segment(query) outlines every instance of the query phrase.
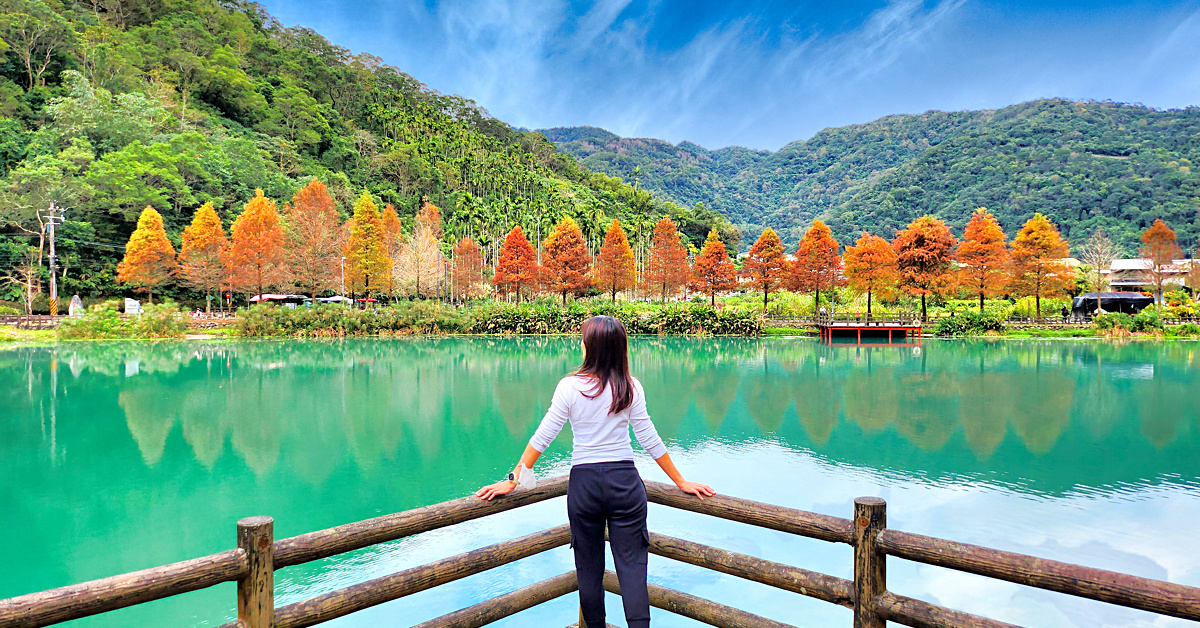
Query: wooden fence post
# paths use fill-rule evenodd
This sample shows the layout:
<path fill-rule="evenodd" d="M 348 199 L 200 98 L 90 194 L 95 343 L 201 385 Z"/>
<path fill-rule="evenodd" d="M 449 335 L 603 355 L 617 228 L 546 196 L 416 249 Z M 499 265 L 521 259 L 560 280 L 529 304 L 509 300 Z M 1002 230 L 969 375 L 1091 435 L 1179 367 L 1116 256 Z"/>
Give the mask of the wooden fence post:
<path fill-rule="evenodd" d="M 876 613 L 875 599 L 886 591 L 886 556 L 876 548 L 879 534 L 886 526 L 886 501 L 877 497 L 859 497 L 854 503 L 854 628 L 885 628 L 885 621 Z"/>
<path fill-rule="evenodd" d="M 249 573 L 237 582 L 239 624 L 245 628 L 272 628 L 274 623 L 273 578 L 273 518 L 260 516 L 245 518 L 237 522 L 237 546 L 246 551 L 249 564 Z"/>

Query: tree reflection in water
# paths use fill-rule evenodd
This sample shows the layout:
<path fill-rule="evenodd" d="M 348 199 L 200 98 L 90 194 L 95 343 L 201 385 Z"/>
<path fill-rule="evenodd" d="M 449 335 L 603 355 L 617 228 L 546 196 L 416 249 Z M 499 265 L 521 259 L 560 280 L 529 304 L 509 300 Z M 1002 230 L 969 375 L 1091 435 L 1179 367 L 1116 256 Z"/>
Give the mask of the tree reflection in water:
<path fill-rule="evenodd" d="M 1181 438 L 1194 442 L 1200 425 L 1193 392 L 1199 389 L 1193 344 L 976 341 L 926 343 L 919 352 L 907 347 L 827 345 L 801 340 L 638 338 L 631 345 L 632 368 L 646 387 L 649 407 L 663 436 L 685 447 L 715 437 L 730 439 L 779 438 L 837 461 L 907 473 L 988 474 L 1037 483 L 1038 468 L 1046 478 L 1105 451 L 1167 452 Z M 58 417 L 68 416 L 83 398 L 90 410 L 118 409 L 145 466 L 162 465 L 176 423 L 196 463 L 211 472 L 232 451 L 259 477 L 279 472 L 281 464 L 307 483 L 320 484 L 348 460 L 367 477 L 386 465 L 452 461 L 458 470 L 489 468 L 519 450 L 542 416 L 556 382 L 578 364 L 578 343 L 572 337 L 367 340 L 336 342 L 152 343 L 84 344 L 0 352 L 0 396 L 17 414 L 44 417 L 47 406 L 47 364 L 52 358 L 70 367 L 59 370 Z M 1149 459 L 1113 465 L 1108 476 L 1154 477 L 1169 470 Z M 0 448 L 17 447 L 37 435 L 14 432 Z M 793 411 L 801 431 L 786 424 Z M 72 434 L 55 434 L 61 442 L 71 443 Z"/>

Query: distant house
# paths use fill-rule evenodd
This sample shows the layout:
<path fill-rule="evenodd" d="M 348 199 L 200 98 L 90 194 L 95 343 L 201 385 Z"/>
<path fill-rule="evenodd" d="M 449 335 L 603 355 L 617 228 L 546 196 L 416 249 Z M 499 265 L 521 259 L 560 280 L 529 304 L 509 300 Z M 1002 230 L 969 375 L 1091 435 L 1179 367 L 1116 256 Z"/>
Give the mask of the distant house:
<path fill-rule="evenodd" d="M 1152 293 L 1155 288 L 1155 283 L 1151 272 L 1152 266 L 1149 260 L 1141 258 L 1114 259 L 1109 271 L 1100 271 L 1109 276 L 1109 284 L 1114 291 L 1142 291 Z M 1192 259 L 1175 260 L 1166 270 L 1165 290 L 1169 291 L 1182 287 Z"/>

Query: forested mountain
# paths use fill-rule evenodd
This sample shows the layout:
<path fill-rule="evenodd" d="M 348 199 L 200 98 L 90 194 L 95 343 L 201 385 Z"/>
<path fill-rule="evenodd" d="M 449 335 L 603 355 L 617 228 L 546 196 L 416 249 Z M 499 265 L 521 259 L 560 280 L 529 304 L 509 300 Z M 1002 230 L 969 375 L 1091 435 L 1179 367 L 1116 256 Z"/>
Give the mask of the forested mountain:
<path fill-rule="evenodd" d="M 597 245 L 612 218 L 620 218 L 635 239 L 647 239 L 658 216 L 672 215 L 685 237 L 698 246 L 712 226 L 733 239 L 738 232 L 718 213 L 655 199 L 616 178 L 588 171 L 537 134 L 514 130 L 465 98 L 437 93 L 405 73 L 369 55 L 353 55 L 306 28 L 285 28 L 254 3 L 237 0 L 0 0 L 0 279 L 45 250 L 38 213 L 52 201 L 67 209 L 67 222 L 59 231 L 65 293 L 113 291 L 112 271 L 143 207 L 157 208 L 174 243 L 198 205 L 212 200 L 226 227 L 259 188 L 281 205 L 313 176 L 328 184 L 344 217 L 364 189 L 410 218 L 425 199 L 443 208 L 447 248 L 458 236 L 473 235 L 486 249 L 517 223 L 537 241 L 564 215 L 573 216 L 591 245 Z M 20 289 L 11 284 L 0 286 L 6 294 Z"/>
<path fill-rule="evenodd" d="M 686 142 L 676 145 L 658 140 L 622 138 L 591 127 L 549 129 L 540 132 L 591 169 L 632 180 L 635 166 L 639 185 L 660 197 L 686 205 L 702 202 L 723 212 L 748 233 L 754 233 L 771 225 L 793 247 L 814 218 L 823 218 L 843 244 L 852 242 L 863 229 L 889 238 L 910 221 L 926 212 L 942 218 L 960 234 L 975 207 L 984 206 L 994 213 L 1010 236 L 1037 211 L 1050 217 L 1073 244 L 1081 244 L 1093 230 L 1102 226 L 1134 255 L 1139 234 L 1158 217 L 1175 228 L 1186 251 L 1200 244 L 1197 210 L 1200 205 L 1200 174 L 1192 170 L 1200 154 L 1200 108 L 1160 111 L 1136 105 L 1055 99 L 1034 101 L 997 110 L 889 116 L 870 123 L 823 130 L 808 140 L 791 143 L 775 153 L 733 147 L 710 151 Z"/>

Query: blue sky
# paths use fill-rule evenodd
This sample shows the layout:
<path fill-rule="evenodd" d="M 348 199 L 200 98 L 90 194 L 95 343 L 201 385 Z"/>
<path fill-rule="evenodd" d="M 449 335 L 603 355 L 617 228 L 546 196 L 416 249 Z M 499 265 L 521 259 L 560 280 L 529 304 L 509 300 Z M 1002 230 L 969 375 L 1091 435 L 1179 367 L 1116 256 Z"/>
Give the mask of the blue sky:
<path fill-rule="evenodd" d="M 606 0 L 590 3 L 561 0 L 462 0 L 457 2 L 356 0 L 265 0 L 262 4 L 284 24 L 311 27 L 339 45 L 378 56 L 439 91 L 470 97 L 504 122 L 531 128 L 580 125 L 600 126 L 624 136 L 690 140 L 708 148 L 737 145 L 774 150 L 791 141 L 807 138 L 822 128 L 869 121 L 892 113 L 994 108 L 1041 97 L 1113 100 L 1171 109 L 1200 103 L 1200 0 L 1089 0 L 826 0 L 810 1 Z"/>

